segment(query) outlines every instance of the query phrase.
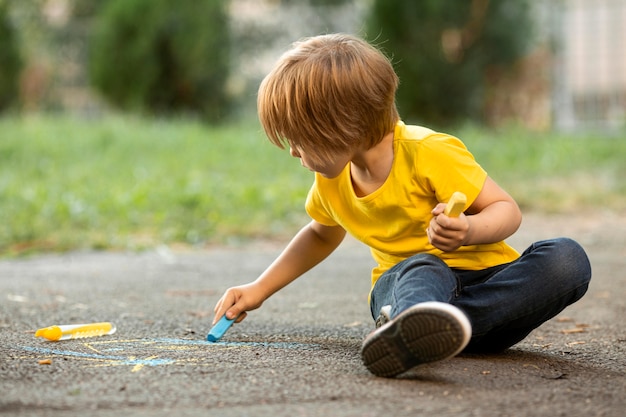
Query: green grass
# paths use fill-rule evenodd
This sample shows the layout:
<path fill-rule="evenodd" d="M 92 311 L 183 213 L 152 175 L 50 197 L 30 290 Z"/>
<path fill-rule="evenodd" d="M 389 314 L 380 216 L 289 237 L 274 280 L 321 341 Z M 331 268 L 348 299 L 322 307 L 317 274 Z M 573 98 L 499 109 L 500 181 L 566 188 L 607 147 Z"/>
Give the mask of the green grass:
<path fill-rule="evenodd" d="M 108 116 L 101 119 L 87 120 L 63 117 L 0 118 L 0 255 L 5 256 L 45 250 L 68 250 L 80 248 L 108 248 L 139 249 L 164 243 L 197 245 L 231 243 L 254 238 L 286 238 L 307 219 L 302 206 L 313 176 L 299 162 L 268 143 L 256 122 L 213 128 L 190 120 L 153 120 Z M 538 135 L 516 130 L 497 132 L 466 128 L 455 134 L 463 139 L 479 161 L 527 210 L 564 211 L 623 208 L 626 201 L 625 168 L 626 140 L 591 136 Z"/>
<path fill-rule="evenodd" d="M 243 238 L 270 237 L 288 233 L 305 218 L 302 208 L 312 173 L 300 169 L 298 162 L 264 140 L 259 127 L 248 125 L 212 128 L 190 121 L 152 121 L 114 117 L 91 121 L 62 118 L 0 119 L 0 210 L 3 220 L 0 230 L 0 252 L 9 253 L 46 249 L 62 250 L 76 248 L 139 248 L 156 244 L 179 242 L 198 244 Z"/>
<path fill-rule="evenodd" d="M 529 132 L 517 129 L 494 131 L 465 129 L 461 137 L 479 161 L 494 179 L 513 195 L 523 209 L 554 213 L 586 213 L 606 210 L 623 211 L 626 205 L 626 137 L 622 135 L 595 133 L 566 134 Z"/>

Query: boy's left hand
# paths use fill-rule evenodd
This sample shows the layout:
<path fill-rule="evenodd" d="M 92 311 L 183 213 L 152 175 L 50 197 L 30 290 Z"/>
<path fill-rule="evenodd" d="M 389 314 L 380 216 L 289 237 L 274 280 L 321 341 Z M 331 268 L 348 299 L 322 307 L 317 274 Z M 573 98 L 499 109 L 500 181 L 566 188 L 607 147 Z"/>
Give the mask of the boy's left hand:
<path fill-rule="evenodd" d="M 426 232 L 430 243 L 437 248 L 445 252 L 450 252 L 455 250 L 462 246 L 467 236 L 469 229 L 469 223 L 467 217 L 463 213 L 456 217 L 449 217 L 444 214 L 446 203 L 440 203 L 430 212 L 435 216 L 431 220 Z"/>

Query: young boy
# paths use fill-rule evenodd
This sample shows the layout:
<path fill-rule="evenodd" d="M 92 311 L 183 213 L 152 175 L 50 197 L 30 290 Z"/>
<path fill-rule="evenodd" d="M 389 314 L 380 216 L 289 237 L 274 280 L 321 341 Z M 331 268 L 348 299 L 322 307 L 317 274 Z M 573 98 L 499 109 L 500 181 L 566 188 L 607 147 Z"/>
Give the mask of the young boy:
<path fill-rule="evenodd" d="M 301 229 L 275 261 L 254 282 L 228 289 L 216 305 L 214 324 L 222 315 L 242 321 L 248 311 L 258 308 L 266 299 L 326 258 L 337 248 L 347 232 L 369 246 L 377 265 L 373 270 L 370 309 L 378 328 L 365 338 L 361 352 L 364 365 L 375 375 L 389 377 L 398 375 L 420 364 L 445 359 L 464 351 L 499 352 L 522 340 L 533 330 L 584 295 L 592 273 L 584 250 L 571 239 L 562 238 L 535 243 L 521 255 L 503 241 L 517 230 L 522 218 L 516 202 L 485 173 L 459 139 L 421 127 L 405 125 L 400 119 L 394 102 L 398 79 L 388 59 L 369 43 L 350 35 L 334 34 L 304 39 L 284 54 L 260 86 L 257 112 L 270 141 L 281 148 L 288 146 L 292 156 L 300 159 L 302 165 L 316 174 L 305 208 L 313 220 Z M 464 212 L 455 218 L 444 214 L 446 203 L 457 190 L 468 197 Z"/>

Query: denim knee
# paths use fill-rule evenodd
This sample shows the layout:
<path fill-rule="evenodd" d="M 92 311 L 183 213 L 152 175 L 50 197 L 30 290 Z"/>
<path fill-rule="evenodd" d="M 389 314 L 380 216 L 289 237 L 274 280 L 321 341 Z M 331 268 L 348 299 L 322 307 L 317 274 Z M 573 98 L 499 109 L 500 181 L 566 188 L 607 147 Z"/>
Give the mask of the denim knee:
<path fill-rule="evenodd" d="M 392 317 L 414 304 L 427 301 L 442 301 L 447 302 L 456 294 L 458 286 L 458 279 L 453 271 L 438 257 L 428 254 L 417 254 L 398 263 L 384 273 L 375 284 L 370 296 L 370 307 L 373 318 L 377 317 L 381 307 L 385 305 L 392 305 Z"/>
<path fill-rule="evenodd" d="M 420 253 L 412 256 L 397 264 L 391 268 L 385 273 L 403 272 L 414 268 L 427 266 L 432 267 L 442 267 L 447 268 L 447 264 L 435 255 L 428 254 L 424 253 Z"/>
<path fill-rule="evenodd" d="M 572 239 L 564 237 L 538 242 L 531 246 L 528 250 L 540 250 L 545 249 L 550 251 L 550 263 L 543 266 L 546 270 L 546 275 L 562 279 L 564 287 L 568 287 L 574 289 L 578 289 L 575 299 L 579 299 L 585 293 L 591 279 L 591 266 L 587 255 L 581 245 Z M 542 245 L 542 249 L 537 247 Z"/>

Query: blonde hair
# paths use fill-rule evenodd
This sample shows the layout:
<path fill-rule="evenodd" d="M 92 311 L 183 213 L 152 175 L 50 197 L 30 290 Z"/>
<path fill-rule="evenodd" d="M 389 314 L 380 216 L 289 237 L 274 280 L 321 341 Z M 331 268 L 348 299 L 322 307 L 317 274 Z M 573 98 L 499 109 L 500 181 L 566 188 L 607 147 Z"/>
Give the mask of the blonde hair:
<path fill-rule="evenodd" d="M 259 119 L 270 141 L 278 147 L 295 146 L 307 154 L 310 159 L 318 162 L 323 161 L 335 154 L 360 147 L 370 148 L 379 143 L 386 134 L 392 131 L 399 118 L 395 103 L 395 95 L 399 81 L 389 60 L 378 49 L 361 39 L 347 34 L 331 34 L 313 37 L 294 43 L 292 49 L 283 54 L 273 69 L 261 83 L 257 100 Z"/>

